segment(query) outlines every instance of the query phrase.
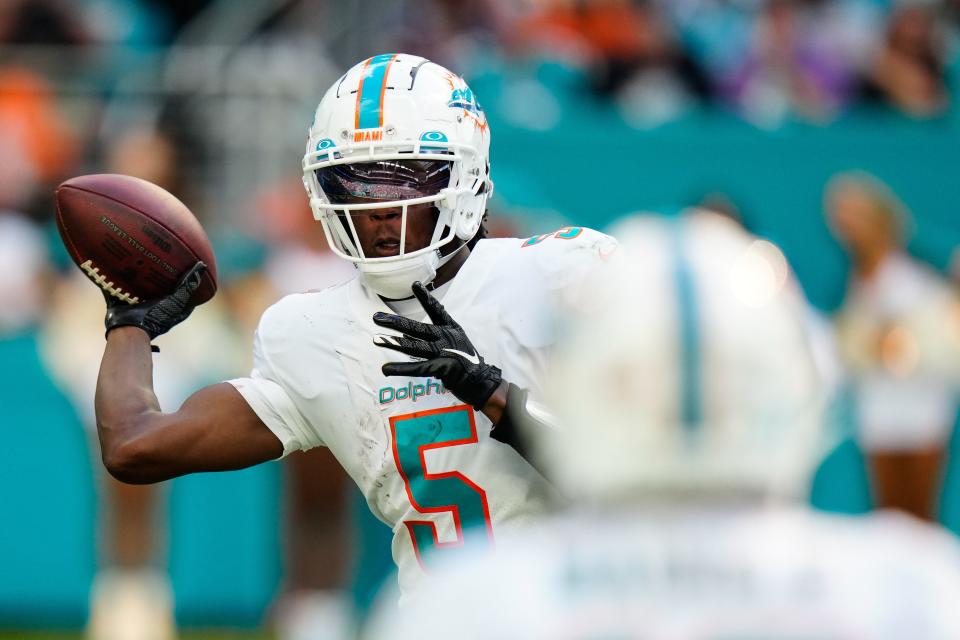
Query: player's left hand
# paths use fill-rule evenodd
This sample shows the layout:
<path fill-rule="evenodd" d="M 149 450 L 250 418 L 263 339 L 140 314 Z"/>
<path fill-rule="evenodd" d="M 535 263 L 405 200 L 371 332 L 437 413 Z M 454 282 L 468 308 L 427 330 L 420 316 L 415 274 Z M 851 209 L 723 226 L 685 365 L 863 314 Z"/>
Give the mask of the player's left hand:
<path fill-rule="evenodd" d="M 424 308 L 433 324 L 422 323 L 402 316 L 380 312 L 374 314 L 373 319 L 378 326 L 401 332 L 404 336 L 378 335 L 374 336 L 374 344 L 424 360 L 416 362 L 391 362 L 383 365 L 382 372 L 388 376 L 432 377 L 441 380 L 446 388 L 462 401 L 481 411 L 502 382 L 500 369 L 485 362 L 474 347 L 461 326 L 451 318 L 440 302 L 435 299 L 420 282 L 415 282 L 412 286 L 413 293 Z"/>

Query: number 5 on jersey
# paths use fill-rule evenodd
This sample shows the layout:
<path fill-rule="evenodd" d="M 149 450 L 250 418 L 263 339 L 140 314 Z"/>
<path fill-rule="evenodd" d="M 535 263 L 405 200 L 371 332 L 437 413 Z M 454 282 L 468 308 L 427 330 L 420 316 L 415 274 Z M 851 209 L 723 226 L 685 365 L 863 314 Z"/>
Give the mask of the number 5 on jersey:
<path fill-rule="evenodd" d="M 391 436 L 395 461 L 410 502 L 414 509 L 422 514 L 449 514 L 453 519 L 457 537 L 455 541 L 439 542 L 435 521 L 427 520 L 405 520 L 419 564 L 424 568 L 423 555 L 427 550 L 451 548 L 490 549 L 493 543 L 492 525 L 485 491 L 464 475 L 454 470 L 431 474 L 427 467 L 426 451 L 453 448 L 478 442 L 473 410 L 467 404 L 390 417 Z"/>

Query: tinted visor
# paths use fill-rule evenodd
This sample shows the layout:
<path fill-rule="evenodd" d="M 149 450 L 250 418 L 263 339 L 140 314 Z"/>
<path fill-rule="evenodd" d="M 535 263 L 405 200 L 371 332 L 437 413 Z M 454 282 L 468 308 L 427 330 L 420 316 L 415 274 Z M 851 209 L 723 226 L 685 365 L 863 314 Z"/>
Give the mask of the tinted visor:
<path fill-rule="evenodd" d="M 436 160 L 386 160 L 373 162 L 337 165 L 316 170 L 316 175 L 319 185 L 331 204 L 350 204 L 372 200 L 395 201 L 436 195 L 442 189 L 449 186 L 452 162 Z"/>

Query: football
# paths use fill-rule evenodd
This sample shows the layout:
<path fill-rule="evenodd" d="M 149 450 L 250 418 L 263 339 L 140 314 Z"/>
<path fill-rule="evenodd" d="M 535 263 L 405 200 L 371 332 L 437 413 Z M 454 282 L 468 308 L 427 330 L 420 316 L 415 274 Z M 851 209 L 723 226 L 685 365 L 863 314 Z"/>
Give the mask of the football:
<path fill-rule="evenodd" d="M 192 301 L 201 305 L 216 293 L 216 266 L 212 247 L 200 223 L 183 203 L 161 187 L 139 178 L 115 174 L 96 174 L 75 177 L 60 184 L 56 190 L 56 221 L 61 238 L 71 257 L 86 275 L 106 292 L 130 304 L 160 298 L 173 292 L 180 279 L 199 259 L 209 267 Z"/>

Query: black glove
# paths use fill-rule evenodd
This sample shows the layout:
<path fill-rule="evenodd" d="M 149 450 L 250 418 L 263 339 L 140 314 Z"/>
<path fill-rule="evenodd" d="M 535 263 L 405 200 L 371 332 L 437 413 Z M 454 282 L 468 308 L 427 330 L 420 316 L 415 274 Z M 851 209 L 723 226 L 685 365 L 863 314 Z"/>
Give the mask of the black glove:
<path fill-rule="evenodd" d="M 374 339 L 376 345 L 398 351 L 424 360 L 417 362 L 392 362 L 383 365 L 382 372 L 388 376 L 432 377 L 440 380 L 456 397 L 480 411 L 501 384 L 501 370 L 495 366 L 487 364 L 477 352 L 459 324 L 451 318 L 439 301 L 432 296 L 421 283 L 415 282 L 412 287 L 413 292 L 427 313 L 433 324 L 422 323 L 397 315 L 380 312 L 374 314 L 373 319 L 378 326 L 398 331 L 405 336 L 376 335 Z"/>
<path fill-rule="evenodd" d="M 144 330 L 152 340 L 169 331 L 172 327 L 186 319 L 192 312 L 195 307 L 190 301 L 194 293 L 200 286 L 202 277 L 208 267 L 202 261 L 198 261 L 182 278 L 173 293 L 162 298 L 135 304 L 128 304 L 103 291 L 107 304 L 105 326 L 107 335 L 114 328 L 125 326 L 135 326 Z"/>

